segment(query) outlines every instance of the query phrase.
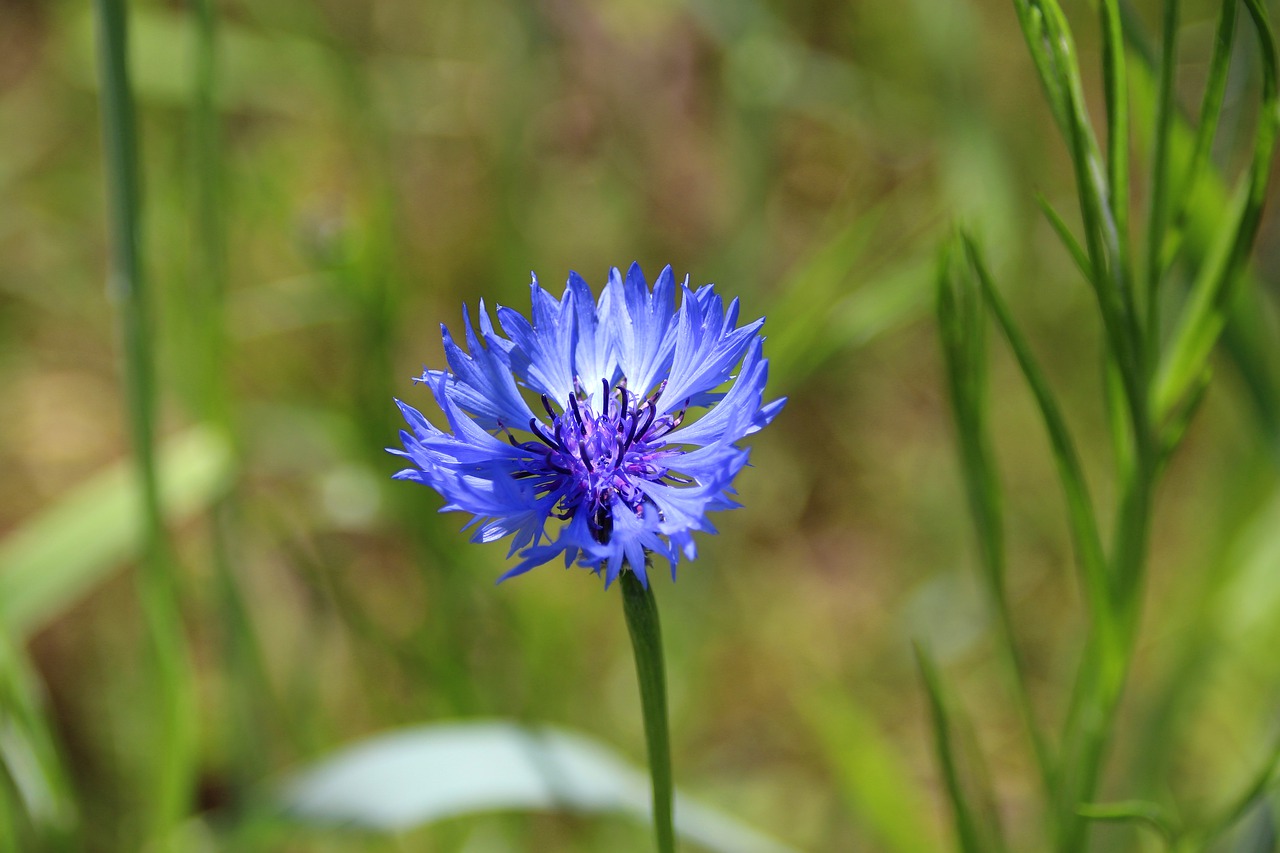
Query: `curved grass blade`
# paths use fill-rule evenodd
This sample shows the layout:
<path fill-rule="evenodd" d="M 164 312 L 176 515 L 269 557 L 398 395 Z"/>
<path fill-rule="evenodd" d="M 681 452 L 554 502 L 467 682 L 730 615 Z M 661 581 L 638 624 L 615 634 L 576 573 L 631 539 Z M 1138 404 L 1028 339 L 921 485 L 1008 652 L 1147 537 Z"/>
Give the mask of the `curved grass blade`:
<path fill-rule="evenodd" d="M 1104 626 L 1109 619 L 1110 582 L 1095 513 L 1075 443 L 1051 388 L 986 269 L 979 250 L 971 238 L 965 235 L 963 239 L 964 248 L 986 301 L 997 321 L 1034 396 L 1049 437 L 1067 505 L 1069 526 L 1081 574 L 1081 582 L 1091 609 L 1091 616 Z"/>
<path fill-rule="evenodd" d="M 843 687 L 834 684 L 798 696 L 798 707 L 831 769 L 835 785 L 847 809 L 875 842 L 876 848 L 895 853 L 935 853 L 941 843 L 927 823 L 917 817 L 930 811 L 929 794 L 915 778 L 906 756 L 898 750 L 881 724 Z"/>
<path fill-rule="evenodd" d="M 976 755 L 973 760 L 977 766 L 967 768 L 963 765 L 957 740 L 960 735 L 961 722 L 956 719 L 956 709 L 945 689 L 931 659 L 918 643 L 913 647 L 929 701 L 936 750 L 943 774 L 943 781 L 953 812 L 958 844 L 962 853 L 993 853 L 1007 849 L 999 825 L 990 806 L 994 802 L 985 773 Z"/>
<path fill-rule="evenodd" d="M 1025 672 L 1020 656 L 1006 589 L 1006 570 L 1001 491 L 993 460 L 986 423 L 987 356 L 985 342 L 985 316 L 981 287 L 973 281 L 972 262 L 960 240 L 951 242 L 944 251 L 937 276 L 937 313 L 963 477 L 971 516 L 979 545 L 984 584 L 1001 633 L 997 645 L 1003 654 L 1018 708 L 1030 740 L 1047 802 L 1053 798 L 1053 761 L 1028 697 Z"/>
<path fill-rule="evenodd" d="M 619 813 L 646 824 L 650 821 L 649 778 L 602 743 L 571 731 L 491 721 L 429 725 L 383 734 L 350 746 L 290 776 L 278 788 L 269 811 L 277 819 L 319 827 L 353 827 L 381 833 L 398 833 L 446 819 L 503 810 L 568 811 L 583 814 Z M 677 793 L 675 829 L 680 837 L 715 853 L 794 853 L 793 849 L 723 814 Z"/>
<path fill-rule="evenodd" d="M 1192 289 L 1174 335 L 1168 356 L 1160 366 L 1153 398 L 1154 413 L 1158 423 L 1178 406 L 1201 374 L 1226 322 L 1229 307 L 1244 277 L 1240 275 L 1253 244 L 1260 224 L 1280 121 L 1280 98 L 1277 87 L 1278 70 L 1276 47 L 1265 8 L 1259 0 L 1243 0 L 1253 22 L 1262 58 L 1263 90 L 1251 164 L 1220 227 Z"/>
<path fill-rule="evenodd" d="M 142 552 L 142 502 L 131 462 L 122 460 L 87 480 L 0 540 L 0 624 L 6 625 L 16 642 L 22 642 L 71 607 L 112 571 Z M 176 523 L 209 506 L 229 485 L 234 464 L 230 447 L 222 434 L 198 425 L 162 444 L 158 457 L 159 502 L 167 522 Z"/>
<path fill-rule="evenodd" d="M 1179 11 L 1179 0 L 1166 0 L 1164 8 L 1158 96 L 1156 100 L 1151 171 L 1151 195 L 1147 222 L 1145 282 L 1144 290 L 1146 334 L 1149 360 L 1154 357 L 1159 341 L 1159 286 L 1163 272 L 1162 253 L 1168 218 L 1168 198 L 1170 186 L 1169 145 L 1173 108 L 1173 90 L 1177 59 L 1176 46 Z M 1234 5 L 1235 0 L 1231 0 L 1227 5 Z"/>
<path fill-rule="evenodd" d="M 1082 816 L 1091 820 L 1100 821 L 1128 822 L 1143 826 L 1155 832 L 1164 842 L 1166 849 L 1175 850 L 1181 831 L 1176 820 L 1164 807 L 1152 802 L 1135 800 L 1105 804 L 1088 804 L 1080 806 L 1077 811 Z"/>

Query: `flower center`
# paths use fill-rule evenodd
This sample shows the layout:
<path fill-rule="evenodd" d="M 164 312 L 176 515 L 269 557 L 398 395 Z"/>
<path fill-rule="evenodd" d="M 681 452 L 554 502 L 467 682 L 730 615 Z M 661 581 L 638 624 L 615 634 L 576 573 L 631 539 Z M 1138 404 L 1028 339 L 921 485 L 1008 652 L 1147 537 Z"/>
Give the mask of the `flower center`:
<path fill-rule="evenodd" d="M 612 388 L 605 379 L 598 413 L 587 395 L 577 386 L 565 409 L 557 414 L 545 394 L 541 401 L 551 420 L 550 430 L 533 418 L 528 427 L 538 440 L 519 443 L 508 433 L 511 443 L 532 453 L 518 477 L 537 479 L 535 486 L 538 496 L 557 493 L 556 516 L 567 521 L 584 511 L 594 540 L 607 544 L 613 531 L 615 511 L 629 511 L 643 517 L 647 504 L 654 512 L 658 510 L 635 483 L 639 480 L 685 483 L 692 482 L 671 472 L 672 462 L 684 453 L 664 440 L 682 421 L 689 405 L 673 415 L 658 415 L 658 402 L 665 387 L 665 381 L 648 397 L 641 398 L 627 389 L 625 378 Z"/>

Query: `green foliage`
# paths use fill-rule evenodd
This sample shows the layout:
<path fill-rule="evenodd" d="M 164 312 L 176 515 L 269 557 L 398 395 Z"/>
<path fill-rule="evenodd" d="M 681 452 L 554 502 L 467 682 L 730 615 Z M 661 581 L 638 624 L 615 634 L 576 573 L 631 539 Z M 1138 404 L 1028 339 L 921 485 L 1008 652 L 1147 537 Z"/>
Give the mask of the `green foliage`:
<path fill-rule="evenodd" d="M 1232 202 L 1220 206 L 1210 241 L 1187 253 L 1180 244 L 1221 111 L 1235 12 L 1225 8 L 1220 17 L 1195 140 L 1186 154 L 1187 130 L 1174 120 L 1174 86 L 1180 21 L 1177 0 L 1165 1 L 1158 78 L 1153 91 L 1138 86 L 1151 157 L 1144 268 L 1136 275 L 1129 249 L 1130 117 L 1127 46 L 1140 24 L 1132 14 L 1124 24 L 1117 2 L 1100 3 L 1107 153 L 1105 170 L 1084 101 L 1082 82 L 1069 25 L 1056 0 L 1014 0 L 1020 23 L 1051 109 L 1070 152 L 1084 236 L 1083 249 L 1054 207 L 1041 201 L 1051 225 L 1091 288 L 1103 329 L 1103 395 L 1109 409 L 1116 495 L 1110 548 L 1105 550 L 1077 448 L 1053 391 L 1011 313 L 995 287 L 973 239 L 964 235 L 947 250 L 965 261 L 945 263 L 937 306 L 961 454 L 984 571 L 990 577 L 1001 514 L 986 442 L 982 396 L 970 387 L 984 371 L 979 352 L 984 328 L 976 302 L 984 302 L 1004 334 L 1043 418 L 1066 500 L 1068 523 L 1077 557 L 1089 626 L 1063 730 L 1056 743 L 1058 765 L 1050 768 L 1040 736 L 1034 741 L 1045 781 L 1046 829 L 1055 850 L 1072 851 L 1090 848 L 1086 819 L 1142 822 L 1158 829 L 1172 848 L 1207 843 L 1235 822 L 1269 784 L 1273 759 L 1226 814 L 1184 830 L 1159 804 L 1136 800 L 1109 806 L 1093 804 L 1116 725 L 1117 713 L 1133 664 L 1147 575 L 1155 490 L 1208 388 L 1208 359 L 1226 324 L 1248 254 L 1253 247 L 1275 147 L 1277 118 L 1275 49 L 1264 6 L 1245 2 L 1260 48 L 1262 75 L 1250 163 Z M 1191 283 L 1165 346 L 1162 307 L 1176 259 L 1186 263 Z M 1004 580 L 986 585 L 994 609 L 1008 611 Z M 1017 637 L 1006 629 L 996 641 L 1016 663 Z M 1027 704 L 1025 672 L 1010 666 L 1020 703 Z M 947 744 L 939 737 L 939 755 L 946 780 L 954 774 Z M 965 812 L 954 784 L 947 783 L 958 815 Z M 977 831 L 960 823 L 962 848 Z M 1035 734 L 1035 717 L 1023 714 Z"/>

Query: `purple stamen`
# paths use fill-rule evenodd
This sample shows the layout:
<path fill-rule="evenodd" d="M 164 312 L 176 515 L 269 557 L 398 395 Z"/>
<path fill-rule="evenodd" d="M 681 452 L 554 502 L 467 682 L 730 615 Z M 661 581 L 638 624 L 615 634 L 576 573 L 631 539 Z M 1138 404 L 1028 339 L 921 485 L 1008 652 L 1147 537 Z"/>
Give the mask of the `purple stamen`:
<path fill-rule="evenodd" d="M 529 430 L 539 439 L 549 447 L 555 450 L 563 450 L 563 446 L 559 442 L 543 433 L 536 418 L 530 418 Z"/>

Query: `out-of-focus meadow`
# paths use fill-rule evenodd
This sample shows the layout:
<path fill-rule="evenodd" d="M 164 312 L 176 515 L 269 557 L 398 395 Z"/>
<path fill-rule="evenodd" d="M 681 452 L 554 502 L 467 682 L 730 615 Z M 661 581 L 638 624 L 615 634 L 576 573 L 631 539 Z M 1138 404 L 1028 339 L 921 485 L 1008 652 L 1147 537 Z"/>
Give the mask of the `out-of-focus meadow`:
<path fill-rule="evenodd" d="M 571 268 L 599 288 L 609 267 L 638 260 L 651 276 L 665 265 L 742 299 L 744 317 L 767 316 L 770 395 L 791 397 L 777 423 L 753 438 L 753 466 L 738 479 L 742 508 L 721 516 L 675 584 L 659 576 L 677 782 L 686 792 L 801 850 L 933 851 L 952 843 L 912 641 L 932 649 L 975 727 L 1011 838 L 1037 839 L 1033 774 L 979 593 L 931 309 L 936 248 L 955 219 L 980 233 L 1002 288 L 1063 399 L 1102 507 L 1113 504 L 1095 314 L 1087 288 L 1035 205 L 1039 192 L 1075 219 L 1070 172 L 1009 3 L 996 0 L 881 2 L 389 0 L 129 3 L 145 216 L 143 258 L 153 306 L 160 468 L 194 704 L 195 779 L 184 838 L 217 850 L 647 850 L 645 825 L 618 817 L 539 813 L 462 816 L 394 835 L 310 825 L 236 831 L 282 774 L 360 738 L 412 724 L 495 717 L 563 726 L 600 739 L 642 766 L 645 740 L 618 596 L 585 571 L 549 566 L 495 587 L 508 562 L 503 545 L 472 545 L 428 489 L 391 481 L 399 416 L 392 398 L 431 408 L 414 375 L 443 363 L 438 324 L 459 324 L 463 302 L 527 308 L 530 270 L 556 293 Z M 1 0 L 0 22 L 0 611 L 5 637 L 0 755 L 8 771 L 6 820 L 61 822 L 88 851 L 142 850 L 153 800 L 156 688 L 137 582 L 142 520 L 133 497 L 116 306 L 106 293 L 107 223 L 92 10 L 84 3 Z M 1208 805 L 1255 766 L 1280 702 L 1280 407 L 1275 317 L 1280 237 L 1266 221 L 1254 259 L 1257 297 L 1227 343 L 1268 359 L 1218 357 L 1214 385 L 1158 497 L 1144 627 L 1103 791 Z M 1011 598 L 1038 714 L 1052 728 L 1063 716 L 1083 619 L 1051 456 L 1033 405 L 1005 348 L 994 346 L 991 426 L 1007 492 Z M 1194 105 L 1211 45 L 1215 3 L 1185 2 L 1179 85 Z M 1085 4 L 1070 4 L 1093 110 L 1101 111 L 1095 18 Z M 1230 98 L 1214 158 L 1231 175 L 1254 116 Z M 1131 827 L 1098 831 L 1099 849 L 1136 849 Z M 1154 28 L 1157 3 L 1134 10 Z"/>

